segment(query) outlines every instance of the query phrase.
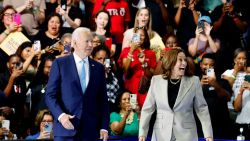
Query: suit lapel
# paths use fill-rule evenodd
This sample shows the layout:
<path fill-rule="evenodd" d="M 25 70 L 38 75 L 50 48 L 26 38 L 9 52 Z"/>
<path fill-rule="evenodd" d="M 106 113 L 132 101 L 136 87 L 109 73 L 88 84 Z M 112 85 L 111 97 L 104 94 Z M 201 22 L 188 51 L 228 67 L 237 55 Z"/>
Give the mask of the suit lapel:
<path fill-rule="evenodd" d="M 157 94 L 163 94 L 161 95 L 160 96 L 160 100 L 168 102 L 166 104 L 166 105 L 168 108 L 168 109 L 172 110 L 169 105 L 168 96 L 168 81 L 164 79 L 159 79 L 159 84 L 158 89 L 159 87 L 159 93 Z"/>
<path fill-rule="evenodd" d="M 175 103 L 173 109 L 179 104 L 187 93 L 189 89 L 190 89 L 193 84 L 193 81 L 190 81 L 193 79 L 188 79 L 188 77 L 183 76 L 181 80 L 181 82 L 177 98 Z"/>
<path fill-rule="evenodd" d="M 88 58 L 89 62 L 89 82 L 87 86 L 86 91 L 87 91 L 90 86 L 93 82 L 92 81 L 94 80 L 93 75 L 94 77 L 94 73 L 95 65 L 92 59 L 90 57 Z"/>
<path fill-rule="evenodd" d="M 70 58 L 69 62 L 70 61 L 69 63 L 73 65 L 67 65 L 69 66 L 73 66 L 69 68 L 72 70 L 69 72 L 73 72 L 70 74 L 72 74 L 74 81 L 75 79 L 77 83 L 76 84 L 79 89 L 81 89 L 81 85 L 80 80 L 77 69 L 76 64 L 74 58 L 74 56 L 72 55 L 69 56 Z"/>

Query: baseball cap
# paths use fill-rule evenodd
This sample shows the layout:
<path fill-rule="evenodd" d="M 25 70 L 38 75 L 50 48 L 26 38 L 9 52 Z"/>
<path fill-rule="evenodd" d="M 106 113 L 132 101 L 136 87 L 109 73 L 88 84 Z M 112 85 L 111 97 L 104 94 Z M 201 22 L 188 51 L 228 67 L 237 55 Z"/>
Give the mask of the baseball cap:
<path fill-rule="evenodd" d="M 210 24 L 212 23 L 211 18 L 208 16 L 201 16 L 198 21 L 198 22 L 203 21 L 204 21 Z"/>

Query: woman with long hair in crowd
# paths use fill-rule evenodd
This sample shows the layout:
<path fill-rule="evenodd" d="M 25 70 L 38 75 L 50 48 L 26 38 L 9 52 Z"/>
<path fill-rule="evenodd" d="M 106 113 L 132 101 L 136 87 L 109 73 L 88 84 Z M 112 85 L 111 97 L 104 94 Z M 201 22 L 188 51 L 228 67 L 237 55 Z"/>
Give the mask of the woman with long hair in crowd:
<path fill-rule="evenodd" d="M 147 8 L 140 8 L 137 12 L 136 14 L 134 27 L 124 32 L 124 36 L 122 45 L 122 49 L 126 48 L 124 47 L 129 47 L 133 36 L 133 32 L 135 29 L 136 28 L 144 28 L 146 29 L 149 36 L 150 42 L 150 49 L 151 49 L 156 53 L 157 61 L 160 57 L 160 51 L 165 48 L 163 41 L 161 39 L 160 35 L 156 32 L 152 30 L 152 17 L 150 10 Z"/>

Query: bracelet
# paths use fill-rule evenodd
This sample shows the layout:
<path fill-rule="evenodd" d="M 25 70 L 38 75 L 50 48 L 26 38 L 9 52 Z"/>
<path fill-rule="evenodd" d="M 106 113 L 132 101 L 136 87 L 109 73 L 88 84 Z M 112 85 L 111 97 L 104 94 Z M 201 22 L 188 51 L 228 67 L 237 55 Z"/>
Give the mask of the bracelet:
<path fill-rule="evenodd" d="M 232 77 L 235 81 L 236 80 L 236 76 L 232 75 L 231 74 L 231 79 Z"/>
<path fill-rule="evenodd" d="M 45 54 L 46 53 L 45 49 L 42 49 L 41 52 L 41 54 Z"/>
<path fill-rule="evenodd" d="M 6 32 L 6 31 L 2 32 L 7 36 L 10 34 Z"/>

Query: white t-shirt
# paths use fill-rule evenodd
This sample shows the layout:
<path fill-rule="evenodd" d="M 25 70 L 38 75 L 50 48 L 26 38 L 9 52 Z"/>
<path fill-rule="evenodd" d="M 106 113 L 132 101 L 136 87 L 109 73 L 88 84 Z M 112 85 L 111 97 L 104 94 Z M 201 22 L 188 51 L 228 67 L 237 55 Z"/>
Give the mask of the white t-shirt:
<path fill-rule="evenodd" d="M 246 90 L 243 92 L 242 99 L 242 108 L 240 112 L 239 111 L 236 119 L 236 123 L 243 124 L 250 124 L 250 90 Z M 238 93 L 235 96 L 236 98 Z"/>
<path fill-rule="evenodd" d="M 238 93 L 241 86 L 244 81 L 244 78 L 246 74 L 246 72 L 238 72 L 236 76 L 236 80 L 235 80 L 232 88 L 233 92 L 233 94 L 230 101 L 228 103 L 228 108 L 230 109 L 234 109 L 233 106 L 233 104 L 232 104 Z M 234 69 L 230 69 L 232 70 L 227 70 L 223 73 L 221 77 L 223 78 L 223 76 L 233 77 L 233 73 Z"/>

